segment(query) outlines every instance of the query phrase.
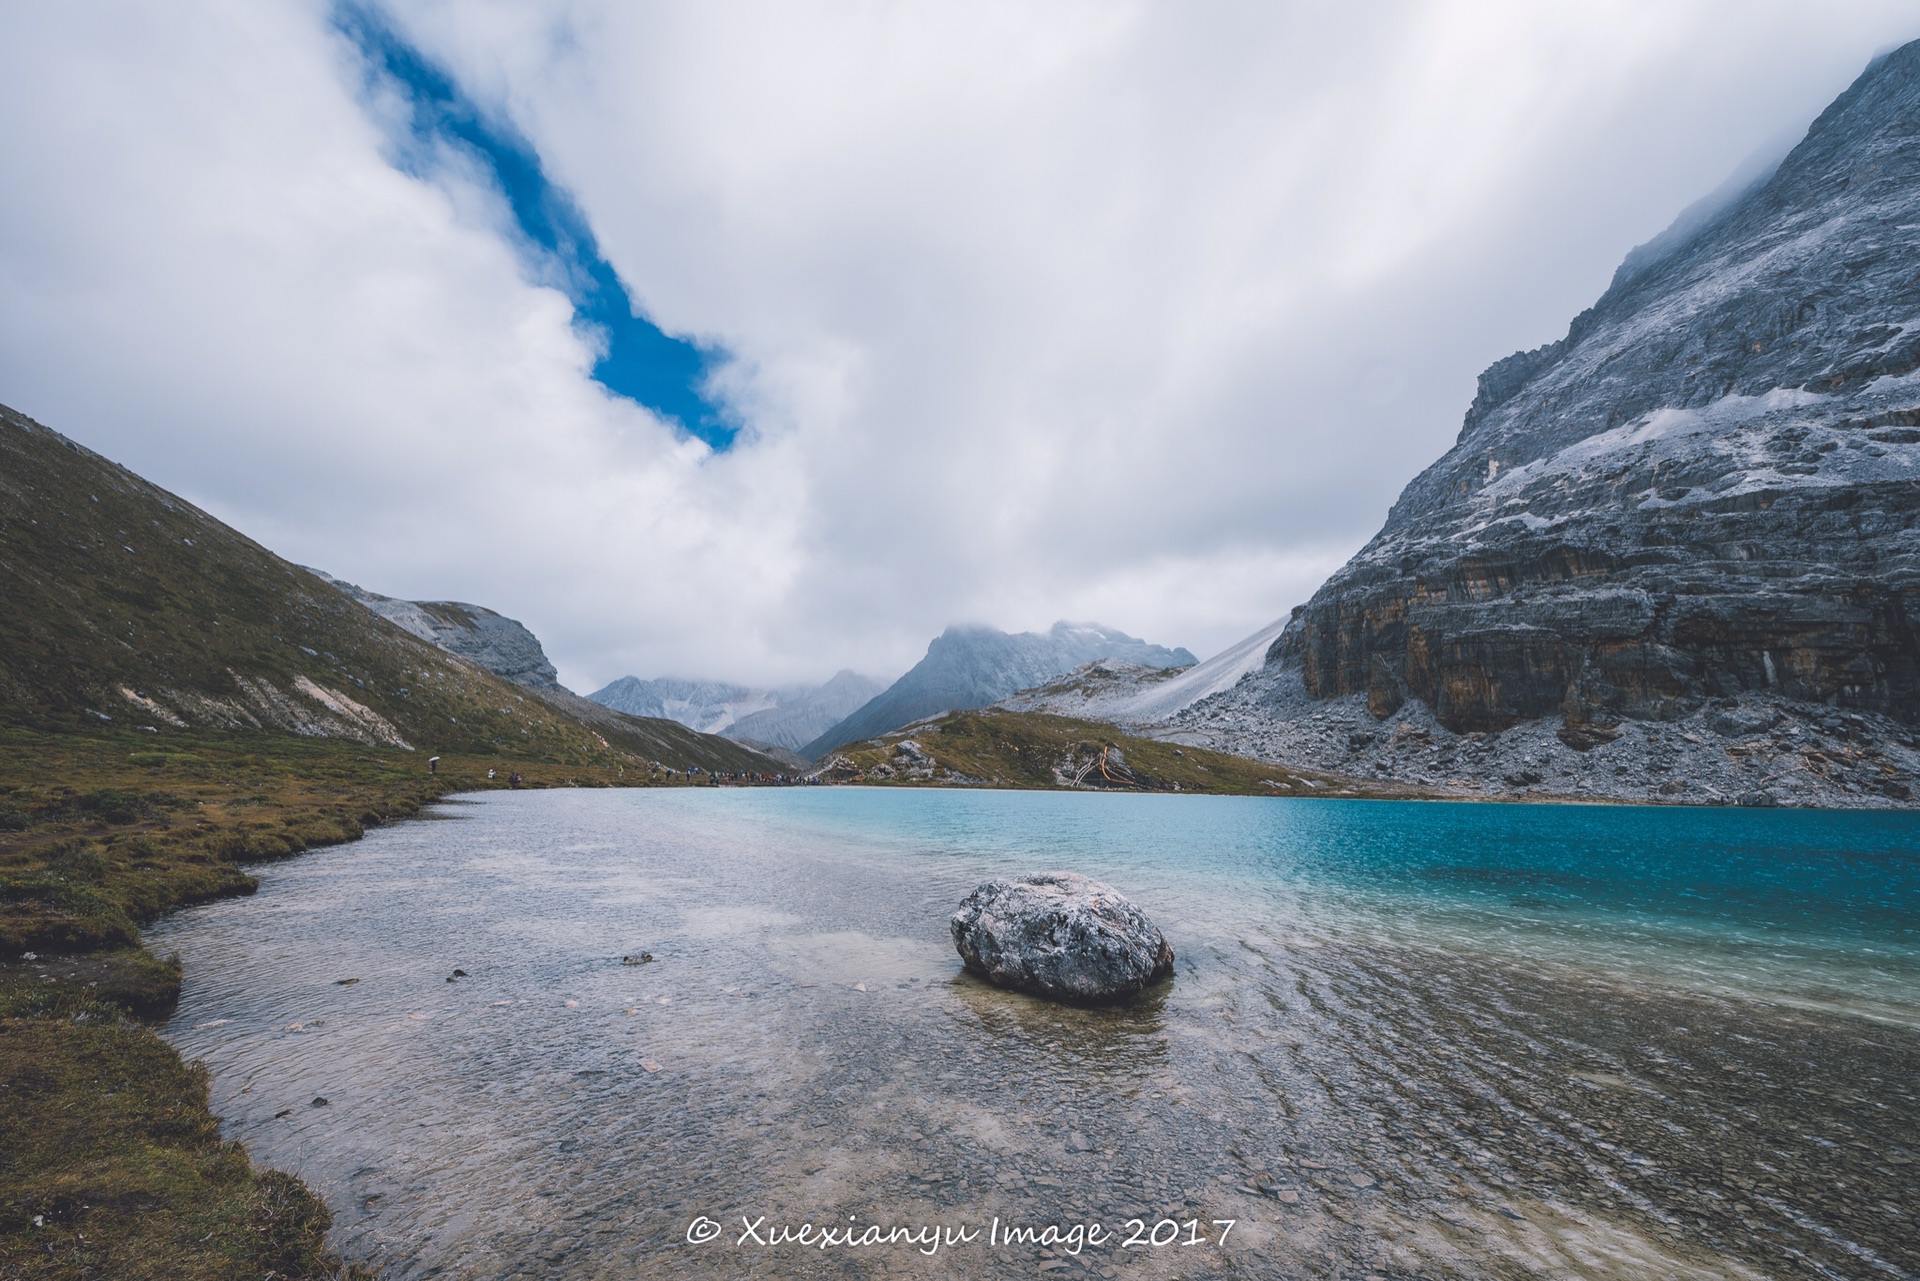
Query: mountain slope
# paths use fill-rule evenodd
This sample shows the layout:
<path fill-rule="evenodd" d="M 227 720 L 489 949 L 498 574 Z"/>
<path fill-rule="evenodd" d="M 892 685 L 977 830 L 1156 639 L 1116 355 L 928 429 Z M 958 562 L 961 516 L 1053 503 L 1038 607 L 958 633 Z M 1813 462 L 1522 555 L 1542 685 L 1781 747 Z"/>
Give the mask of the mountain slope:
<path fill-rule="evenodd" d="M 1375 539 L 1317 593 L 1273 647 L 1271 659 L 1297 668 L 1312 695 L 1363 691 L 1382 715 L 1415 696 L 1452 729 L 1497 729 L 1534 717 L 1668 717 L 1705 698 L 1761 689 L 1914 720 L 1920 713 L 1915 624 L 1920 618 L 1920 261 L 1911 227 L 1920 221 L 1920 41 L 1878 60 L 1815 124 L 1769 179 L 1658 254 L 1638 254 L 1561 341 L 1499 361 L 1485 372 L 1455 447 L 1408 486 Z"/>
<path fill-rule="evenodd" d="M 1113 659 L 1099 660 L 995 703 L 994 707 L 1130 726 L 1145 726 L 1160 723 L 1209 696 L 1232 688 L 1243 676 L 1261 666 L 1267 650 L 1280 633 L 1286 620 L 1280 620 L 1197 665 L 1172 671 Z"/>
<path fill-rule="evenodd" d="M 308 570 L 408 633 L 470 661 L 515 684 L 537 689 L 558 689 L 557 672 L 536 636 L 518 621 L 481 606 L 455 601 L 409 601 L 377 594 L 316 569 Z"/>
<path fill-rule="evenodd" d="M 893 685 L 799 750 L 816 759 L 841 744 L 878 735 L 940 711 L 980 708 L 1097 659 L 1115 658 L 1158 668 L 1191 666 L 1195 660 L 1186 649 L 1167 649 L 1097 625 L 1058 622 L 1046 633 L 1010 634 L 986 627 L 951 627 L 929 645 L 926 656 Z"/>
<path fill-rule="evenodd" d="M 667 677 L 645 680 L 630 676 L 619 679 L 588 696 L 592 701 L 630 714 L 667 718 L 701 731 L 740 740 L 758 740 L 794 751 L 879 693 L 884 684 L 844 669 L 823 685 L 796 685 L 777 688 L 757 688 L 722 682 Z"/>
<path fill-rule="evenodd" d="M 722 682 L 669 677 L 646 680 L 627 675 L 586 696 L 593 702 L 633 715 L 666 718 L 706 733 L 719 733 L 730 727 L 738 717 L 775 706 L 775 692 Z"/>
<path fill-rule="evenodd" d="M 727 737 L 769 742 L 795 752 L 885 690 L 887 683 L 844 669 L 818 687 L 799 687 L 775 691 L 777 703 L 763 710 L 743 715 L 723 732 Z"/>
<path fill-rule="evenodd" d="M 1305 724 L 1324 700 L 1361 699 L 1377 723 L 1412 707 L 1441 735 L 1492 735 L 1544 721 L 1557 725 L 1542 751 L 1578 754 L 1602 748 L 1632 725 L 1684 724 L 1683 742 L 1742 738 L 1743 760 L 1773 762 L 1729 777 L 1811 798 L 1905 792 L 1905 729 L 1920 720 L 1920 225 L 1920 41 L 1878 59 L 1822 115 L 1772 174 L 1706 217 L 1691 216 L 1629 256 L 1607 291 L 1557 342 L 1498 361 L 1485 372 L 1454 447 L 1408 485 L 1375 538 L 1298 610 L 1249 684 L 1181 716 L 1183 725 Z M 1345 740 L 1385 740 L 1330 709 L 1321 719 Z M 1540 775 L 1546 761 L 1458 768 Z M 1622 758 L 1618 772 L 1651 784 L 1651 780 Z M 1634 743 L 1672 742 L 1636 728 Z"/>
<path fill-rule="evenodd" d="M 990 785 L 999 788 L 1278 796 L 1417 797 L 1434 795 L 1431 790 L 1321 773 L 1310 773 L 1185 745 L 1130 736 L 1110 725 L 993 707 L 952 713 L 873 740 L 843 745 L 820 769 L 831 781 L 912 786 L 961 787 Z"/>
<path fill-rule="evenodd" d="M 668 722 L 632 720 L 596 707 L 594 725 L 402 630 L 307 571 L 290 564 L 193 506 L 13 410 L 0 407 L 0 667 L 0 717 L 30 725 L 129 724 L 162 733 L 188 727 L 342 738 L 373 745 L 516 756 L 601 757 L 614 750 L 709 769 L 768 769 L 765 756 Z"/>

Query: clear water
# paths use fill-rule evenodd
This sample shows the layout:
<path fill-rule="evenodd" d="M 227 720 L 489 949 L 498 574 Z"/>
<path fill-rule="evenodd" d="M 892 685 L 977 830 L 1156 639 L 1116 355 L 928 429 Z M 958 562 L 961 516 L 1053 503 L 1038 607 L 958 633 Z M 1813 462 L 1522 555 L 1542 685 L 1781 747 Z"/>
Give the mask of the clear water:
<path fill-rule="evenodd" d="M 216 1109 L 260 1161 L 298 1172 L 335 1207 L 335 1243 L 394 1277 L 876 1276 L 1920 1276 L 1920 826 L 1909 815 L 815 789 L 506 793 L 443 806 L 440 815 L 266 869 L 259 895 L 179 914 L 153 933 L 187 959 L 187 985 L 168 1037 L 212 1068 Z M 960 897 L 988 874 L 1073 868 L 1113 883 L 1149 909 L 1180 955 L 1174 982 L 1128 1009 L 1075 1010 L 988 988 L 961 974 L 945 922 Z M 887 1243 L 818 1245 L 823 1226 L 895 1233 Z M 713 1241 L 688 1241 L 700 1218 L 721 1225 Z M 773 1243 L 808 1223 L 808 1245 Z"/>

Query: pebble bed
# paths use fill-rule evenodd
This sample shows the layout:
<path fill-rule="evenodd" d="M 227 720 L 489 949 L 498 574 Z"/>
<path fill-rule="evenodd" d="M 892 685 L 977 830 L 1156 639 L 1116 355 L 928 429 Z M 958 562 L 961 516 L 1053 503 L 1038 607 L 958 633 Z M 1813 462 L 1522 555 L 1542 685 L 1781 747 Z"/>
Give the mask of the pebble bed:
<path fill-rule="evenodd" d="M 1462 796 L 1487 798 L 1556 797 L 1664 803 L 1820 806 L 1828 808 L 1899 808 L 1920 799 L 1920 733 L 1891 719 L 1762 695 L 1708 701 L 1684 718 L 1668 722 L 1624 720 L 1586 736 L 1565 734 L 1561 718 L 1527 721 L 1503 732 L 1455 734 L 1439 724 L 1425 704 L 1413 700 L 1383 721 L 1372 716 L 1360 695 L 1318 700 L 1308 697 L 1295 672 L 1259 671 L 1235 686 L 1141 732 L 1286 765 L 1431 787 Z"/>

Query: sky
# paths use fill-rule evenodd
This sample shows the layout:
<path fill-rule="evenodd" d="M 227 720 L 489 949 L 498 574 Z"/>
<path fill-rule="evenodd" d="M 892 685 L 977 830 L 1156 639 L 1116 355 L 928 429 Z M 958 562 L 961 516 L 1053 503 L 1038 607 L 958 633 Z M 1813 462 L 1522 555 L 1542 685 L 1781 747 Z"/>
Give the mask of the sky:
<path fill-rule="evenodd" d="M 283 555 L 392 596 L 482 603 L 531 626 L 571 687 L 587 692 L 623 674 L 777 683 L 904 671 L 951 622 L 1037 630 L 1061 618 L 1096 621 L 1206 657 L 1287 613 L 1372 535 L 1405 482 L 1452 444 L 1482 367 L 1555 338 L 1601 293 L 1622 256 L 1745 165 L 1783 152 L 1877 52 L 1920 35 L 1910 3 L 1375 3 L 632 3 L 628 0 L 179 0 L 167 5 L 73 1 L 0 9 L 0 400 L 174 490 Z"/>

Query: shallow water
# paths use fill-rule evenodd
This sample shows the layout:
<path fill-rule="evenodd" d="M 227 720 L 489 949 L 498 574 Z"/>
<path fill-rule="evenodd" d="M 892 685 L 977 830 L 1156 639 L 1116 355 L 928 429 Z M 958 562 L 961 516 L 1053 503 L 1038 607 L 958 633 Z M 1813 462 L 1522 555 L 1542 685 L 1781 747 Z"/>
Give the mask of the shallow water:
<path fill-rule="evenodd" d="M 187 984 L 168 1038 L 212 1068 L 215 1108 L 260 1162 L 296 1171 L 335 1207 L 335 1244 L 397 1277 L 1014 1276 L 1586 1277 L 1919 1276 L 1920 824 L 1899 815 L 833 789 L 497 793 L 265 870 L 259 895 L 179 914 L 152 933 L 187 959 Z M 1078 1011 L 987 988 L 959 973 L 945 918 L 987 874 L 1066 867 L 1110 881 L 1149 908 L 1180 955 L 1174 982 L 1129 1009 Z M 885 1245 L 760 1244 L 804 1224 L 910 1231 Z M 1049 1249 L 1001 1233 L 1051 1225 L 1064 1240 Z M 721 1227 L 713 1241 L 688 1240 L 703 1216 Z"/>

